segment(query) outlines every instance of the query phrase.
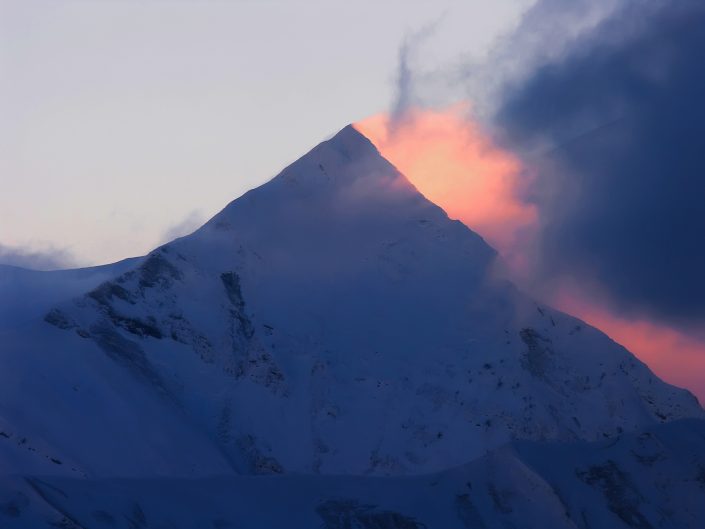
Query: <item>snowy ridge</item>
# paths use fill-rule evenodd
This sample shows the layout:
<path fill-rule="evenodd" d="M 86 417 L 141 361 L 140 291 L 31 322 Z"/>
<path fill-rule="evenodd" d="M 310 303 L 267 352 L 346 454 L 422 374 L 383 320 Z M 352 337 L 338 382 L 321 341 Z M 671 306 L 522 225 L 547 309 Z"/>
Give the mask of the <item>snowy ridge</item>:
<path fill-rule="evenodd" d="M 43 316 L 52 306 L 80 295 L 94 288 L 101 283 L 139 265 L 141 258 L 130 258 L 112 264 L 80 269 L 48 271 L 36 271 L 13 266 L 0 264 L 0 333 L 30 322 Z"/>

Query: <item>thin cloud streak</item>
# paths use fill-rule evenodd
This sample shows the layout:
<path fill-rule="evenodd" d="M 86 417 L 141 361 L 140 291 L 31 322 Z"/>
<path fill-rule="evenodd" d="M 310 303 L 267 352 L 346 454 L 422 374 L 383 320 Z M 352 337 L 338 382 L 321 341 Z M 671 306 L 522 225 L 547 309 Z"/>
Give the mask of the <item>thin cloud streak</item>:
<path fill-rule="evenodd" d="M 161 237 L 159 244 L 164 244 L 170 242 L 174 239 L 188 235 L 197 229 L 205 223 L 206 219 L 203 213 L 199 210 L 194 210 L 187 214 L 183 219 L 167 228 Z"/>
<path fill-rule="evenodd" d="M 68 249 L 58 248 L 51 246 L 40 247 L 28 246 L 13 246 L 0 243 L 0 264 L 36 270 L 55 270 L 60 269 L 73 268 L 77 266 L 76 259 Z"/>

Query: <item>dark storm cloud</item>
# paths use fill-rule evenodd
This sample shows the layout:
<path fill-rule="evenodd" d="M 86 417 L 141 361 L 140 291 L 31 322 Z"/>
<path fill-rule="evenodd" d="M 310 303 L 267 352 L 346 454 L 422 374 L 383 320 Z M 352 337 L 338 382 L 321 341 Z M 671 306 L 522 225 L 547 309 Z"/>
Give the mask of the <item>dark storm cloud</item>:
<path fill-rule="evenodd" d="M 688 0 L 671 2 L 629 2 L 593 30 L 576 40 L 560 58 L 544 63 L 518 86 L 508 87 L 496 117 L 509 145 L 526 153 L 527 163 L 538 171 L 531 199 L 539 206 L 543 228 L 539 259 L 546 278 L 562 274 L 594 278 L 607 288 L 622 311 L 646 313 L 672 322 L 691 323 L 705 318 L 705 2 Z"/>
<path fill-rule="evenodd" d="M 516 27 L 507 33 L 499 36 L 490 48 L 486 57 L 463 63 L 455 74 L 473 105 L 475 119 L 490 120 L 494 109 L 501 100 L 498 96 L 502 87 L 522 82 L 529 78 L 539 65 L 562 57 L 574 42 L 593 28 L 612 13 L 624 0 L 538 0 L 523 13 Z"/>

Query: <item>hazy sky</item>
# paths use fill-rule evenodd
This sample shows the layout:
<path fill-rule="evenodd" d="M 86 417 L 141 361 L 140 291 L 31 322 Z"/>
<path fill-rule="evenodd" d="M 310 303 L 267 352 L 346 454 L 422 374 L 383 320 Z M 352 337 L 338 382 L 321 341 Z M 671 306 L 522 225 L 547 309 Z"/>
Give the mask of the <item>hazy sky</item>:
<path fill-rule="evenodd" d="M 403 42 L 427 34 L 410 58 L 418 70 L 430 72 L 484 53 L 497 34 L 511 30 L 531 0 L 410 2 L 274 1 L 64 1 L 0 1 L 0 253 L 54 251 L 59 260 L 78 265 L 95 264 L 145 252 L 171 236 L 187 232 L 248 189 L 262 183 L 315 144 L 348 123 L 388 108 L 394 97 L 397 56 Z"/>

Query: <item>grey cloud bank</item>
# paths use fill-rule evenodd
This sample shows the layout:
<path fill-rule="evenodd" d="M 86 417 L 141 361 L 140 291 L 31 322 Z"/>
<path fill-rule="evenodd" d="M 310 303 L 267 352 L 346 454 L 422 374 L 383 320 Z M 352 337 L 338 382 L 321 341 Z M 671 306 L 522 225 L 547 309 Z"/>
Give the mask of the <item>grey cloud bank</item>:
<path fill-rule="evenodd" d="M 563 55 L 543 64 L 504 97 L 494 118 L 509 146 L 528 154 L 525 159 L 537 176 L 529 198 L 539 206 L 543 227 L 539 253 L 541 274 L 547 277 L 565 274 L 598 280 L 610 293 L 618 310 L 635 315 L 645 314 L 690 327 L 705 318 L 705 247 L 702 243 L 705 226 L 705 133 L 705 70 L 701 67 L 705 49 L 705 4 L 688 0 L 676 2 L 628 2 L 593 30 L 576 40 Z M 536 157 L 536 150 L 549 149 Z"/>

